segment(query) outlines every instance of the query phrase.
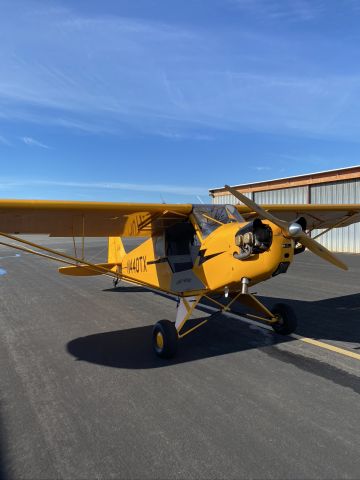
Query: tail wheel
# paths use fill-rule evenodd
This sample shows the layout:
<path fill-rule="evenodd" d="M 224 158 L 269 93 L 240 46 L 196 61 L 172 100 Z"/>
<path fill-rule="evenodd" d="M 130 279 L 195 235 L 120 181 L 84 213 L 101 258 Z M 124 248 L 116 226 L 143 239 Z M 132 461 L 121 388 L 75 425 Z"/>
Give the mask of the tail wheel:
<path fill-rule="evenodd" d="M 161 320 L 154 325 L 152 336 L 152 342 L 153 348 L 155 352 L 159 357 L 164 358 L 172 358 L 176 354 L 178 343 L 178 334 L 174 323 L 167 320 Z"/>
<path fill-rule="evenodd" d="M 288 305 L 281 303 L 274 305 L 271 311 L 278 318 L 278 322 L 272 324 L 272 328 L 276 333 L 284 335 L 288 335 L 292 333 L 296 330 L 297 326 L 297 318 L 293 309 Z"/>

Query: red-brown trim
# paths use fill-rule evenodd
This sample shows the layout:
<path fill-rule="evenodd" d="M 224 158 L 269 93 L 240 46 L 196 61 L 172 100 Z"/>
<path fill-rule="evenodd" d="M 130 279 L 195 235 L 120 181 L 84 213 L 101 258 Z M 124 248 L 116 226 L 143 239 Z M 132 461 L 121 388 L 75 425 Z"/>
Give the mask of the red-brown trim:
<path fill-rule="evenodd" d="M 352 167 L 344 171 L 344 169 L 336 171 L 316 173 L 303 176 L 294 177 L 255 183 L 248 185 L 239 185 L 235 186 L 236 189 L 243 193 L 257 192 L 288 188 L 300 187 L 309 185 L 318 184 L 355 179 L 360 179 L 360 166 Z M 209 191 L 212 196 L 217 196 L 222 195 L 228 191 L 222 188 L 220 189 L 215 189 Z"/>

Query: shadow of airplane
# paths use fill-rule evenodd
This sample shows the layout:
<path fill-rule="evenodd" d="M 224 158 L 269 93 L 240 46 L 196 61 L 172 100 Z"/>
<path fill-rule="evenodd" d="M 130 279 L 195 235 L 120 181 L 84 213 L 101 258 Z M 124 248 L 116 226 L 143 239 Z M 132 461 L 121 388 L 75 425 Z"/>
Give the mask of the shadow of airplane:
<path fill-rule="evenodd" d="M 278 335 L 271 331 L 252 328 L 243 322 L 220 314 L 213 318 L 202 328 L 181 340 L 177 357 L 171 360 L 162 360 L 156 357 L 152 351 L 151 342 L 152 326 L 147 326 L 96 334 L 74 339 L 67 344 L 67 351 L 79 360 L 117 368 L 142 369 L 157 368 L 221 355 L 293 341 L 291 337 Z M 264 297 L 257 297 L 270 307 L 279 301 L 290 304 L 295 310 L 299 318 L 299 326 L 297 332 L 301 335 L 314 338 L 350 342 L 360 341 L 360 294 L 346 296 L 313 302 Z M 122 287 L 130 292 L 139 287 Z M 200 310 L 207 311 L 207 305 L 201 305 Z M 160 295 L 173 299 L 175 298 L 160 292 Z M 237 313 L 242 313 L 240 308 Z"/>
<path fill-rule="evenodd" d="M 296 333 L 300 335 L 318 339 L 340 341 L 355 343 L 360 342 L 360 293 L 316 301 L 295 300 L 291 299 L 270 297 L 257 295 L 257 298 L 263 303 L 270 308 L 279 302 L 289 304 L 295 311 L 298 318 L 298 327 Z M 109 292 L 144 292 L 151 293 L 176 301 L 176 297 L 166 293 L 139 286 L 122 286 L 114 288 L 103 290 Z M 235 304 L 231 311 L 240 315 L 246 312 L 241 304 Z M 205 300 L 199 305 L 198 309 L 210 313 L 206 306 L 215 306 L 210 302 Z M 353 347 L 360 350 L 360 347 Z"/>
<path fill-rule="evenodd" d="M 115 292 L 129 293 L 134 292 L 153 293 L 152 291 L 144 287 L 140 286 L 126 286 L 128 287 L 122 286 L 118 286 L 116 287 L 104 289 L 102 291 L 106 292 L 110 292 L 117 293 Z"/>
<path fill-rule="evenodd" d="M 119 368 L 142 369 L 157 368 L 235 352 L 293 341 L 291 337 L 278 335 L 271 331 L 250 327 L 246 323 L 224 315 L 218 315 L 199 330 L 181 340 L 176 358 L 169 360 L 163 360 L 158 358 L 153 354 L 151 345 L 152 325 L 91 335 L 74 339 L 67 344 L 67 351 L 79 360 Z M 299 321 L 297 332 L 300 335 L 317 339 L 339 341 L 355 343 L 360 341 L 360 294 L 344 296 L 314 302 L 258 296 L 259 300 L 271 308 L 275 303 L 282 302 L 289 304 L 296 311 Z M 105 290 L 109 292 L 150 292 L 176 301 L 175 297 L 164 293 L 146 289 L 140 286 L 123 286 Z M 244 311 L 240 305 L 234 309 L 234 313 L 240 314 Z M 209 313 L 206 302 L 198 308 Z"/>
<path fill-rule="evenodd" d="M 271 344 L 291 341 L 291 337 L 285 337 L 267 332 L 254 332 L 248 325 L 223 315 L 217 315 L 199 330 L 181 340 L 178 352 L 174 359 L 164 360 L 157 357 L 152 350 L 151 341 L 153 325 L 90 335 L 74 339 L 67 344 L 67 351 L 79 360 L 117 368 L 140 369 L 151 369 L 198 360 L 203 358 L 219 356 L 248 349 L 263 347 Z"/>
<path fill-rule="evenodd" d="M 307 301 L 288 299 L 276 299 L 269 297 L 257 297 L 269 307 L 280 301 L 289 304 L 295 311 L 298 318 L 298 327 L 296 333 L 302 336 L 318 339 L 342 342 L 347 342 L 355 344 L 360 342 L 360 293 L 316 301 Z M 360 346 L 354 346 L 355 349 L 360 349 Z"/>

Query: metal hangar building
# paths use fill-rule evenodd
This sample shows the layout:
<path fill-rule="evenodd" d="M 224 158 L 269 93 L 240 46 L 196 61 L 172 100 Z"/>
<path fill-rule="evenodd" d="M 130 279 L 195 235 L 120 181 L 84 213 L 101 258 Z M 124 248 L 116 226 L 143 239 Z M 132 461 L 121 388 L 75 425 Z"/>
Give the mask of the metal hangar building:
<path fill-rule="evenodd" d="M 351 167 L 302 175 L 233 186 L 238 190 L 260 204 L 360 204 L 360 166 Z M 319 237 L 318 241 L 330 250 L 335 252 L 360 253 L 360 222 L 343 228 L 336 228 Z M 223 188 L 212 188 L 209 192 L 215 204 L 235 204 L 239 201 Z M 314 231 L 313 236 L 321 232 Z"/>

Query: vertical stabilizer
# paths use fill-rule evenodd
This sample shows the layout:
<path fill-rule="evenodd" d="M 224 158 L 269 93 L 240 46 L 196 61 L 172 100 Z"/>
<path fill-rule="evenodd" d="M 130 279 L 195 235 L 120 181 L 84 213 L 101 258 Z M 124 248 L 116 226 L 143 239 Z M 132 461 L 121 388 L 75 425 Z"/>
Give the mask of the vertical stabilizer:
<path fill-rule="evenodd" d="M 116 264 L 121 265 L 122 261 L 126 254 L 126 252 L 122 241 L 120 237 L 109 237 L 108 240 L 108 263 L 111 264 Z"/>

